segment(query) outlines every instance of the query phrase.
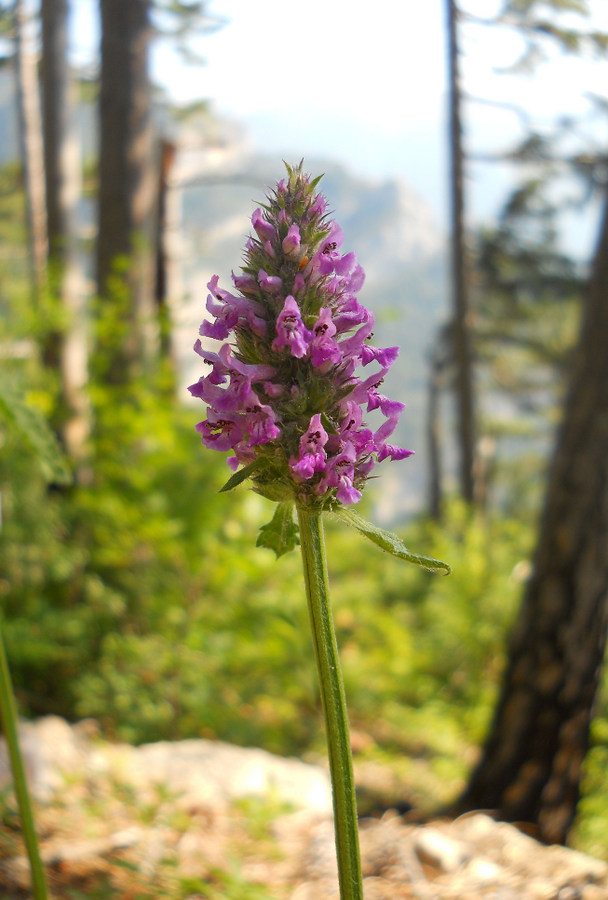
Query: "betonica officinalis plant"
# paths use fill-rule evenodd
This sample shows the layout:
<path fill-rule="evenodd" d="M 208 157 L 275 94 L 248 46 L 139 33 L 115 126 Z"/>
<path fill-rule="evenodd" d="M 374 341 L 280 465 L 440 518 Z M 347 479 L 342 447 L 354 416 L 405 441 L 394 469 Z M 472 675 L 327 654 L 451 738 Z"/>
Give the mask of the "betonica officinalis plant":
<path fill-rule="evenodd" d="M 378 463 L 405 460 L 413 452 L 389 442 L 405 405 L 381 393 L 382 380 L 398 356 L 398 347 L 379 349 L 371 343 L 375 317 L 356 300 L 365 275 L 353 252 L 342 253 L 343 232 L 327 212 L 327 201 L 316 189 L 321 177 L 311 179 L 300 166 L 286 166 L 287 174 L 252 215 L 253 232 L 246 243 L 241 274 L 233 274 L 234 293 L 219 286 L 217 275 L 210 280 L 207 313 L 194 348 L 206 365 L 206 373 L 188 390 L 207 404 L 206 418 L 196 426 L 206 447 L 229 453 L 228 465 L 235 471 L 222 490 L 230 490 L 249 478 L 253 490 L 278 504 L 271 522 L 262 528 L 256 544 L 273 549 L 278 557 L 299 545 L 325 720 L 332 789 L 341 900 L 363 900 L 357 818 L 345 697 L 330 605 L 322 515 L 335 514 L 386 551 L 415 564 L 446 574 L 450 568 L 440 561 L 410 553 L 397 536 L 369 524 L 351 509 L 360 499 L 367 479 Z M 374 430 L 367 424 L 365 416 L 376 409 L 380 424 Z"/>

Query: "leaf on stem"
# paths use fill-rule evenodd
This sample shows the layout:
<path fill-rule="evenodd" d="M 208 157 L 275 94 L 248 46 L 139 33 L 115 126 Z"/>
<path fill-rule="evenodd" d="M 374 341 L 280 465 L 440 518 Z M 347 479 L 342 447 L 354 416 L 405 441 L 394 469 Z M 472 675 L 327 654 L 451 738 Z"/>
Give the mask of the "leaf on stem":
<path fill-rule="evenodd" d="M 447 575 L 451 573 L 451 567 L 446 563 L 436 559 L 410 552 L 399 537 L 368 522 L 349 509 L 342 507 L 334 510 L 335 514 L 347 524 L 354 528 L 383 550 L 394 556 L 426 569 L 432 572 Z"/>
<path fill-rule="evenodd" d="M 256 546 L 263 547 L 273 550 L 278 558 L 294 549 L 299 545 L 299 531 L 293 517 L 293 503 L 278 503 L 273 518 L 267 525 L 261 527 Z"/>
<path fill-rule="evenodd" d="M 229 491 L 236 487 L 249 477 L 254 474 L 266 465 L 266 461 L 262 458 L 258 458 L 233 474 L 219 491 L 220 493 Z"/>

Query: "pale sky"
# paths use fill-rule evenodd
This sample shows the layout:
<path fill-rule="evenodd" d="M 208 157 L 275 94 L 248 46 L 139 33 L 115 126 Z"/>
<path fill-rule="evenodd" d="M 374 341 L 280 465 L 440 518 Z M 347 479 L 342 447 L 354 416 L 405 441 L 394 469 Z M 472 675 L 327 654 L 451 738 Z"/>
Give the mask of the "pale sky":
<path fill-rule="evenodd" d="M 166 46 L 157 48 L 153 57 L 153 77 L 167 85 L 178 103 L 208 98 L 217 112 L 237 119 L 246 125 L 254 147 L 281 158 L 332 157 L 356 173 L 376 177 L 401 176 L 410 182 L 441 216 L 445 207 L 446 161 L 444 0 L 380 0 L 375 4 L 346 0 L 307 0 L 306 5 L 275 0 L 210 0 L 209 9 L 228 21 L 223 28 L 198 40 L 195 47 L 207 58 L 206 67 L 184 67 Z M 585 110 L 584 91 L 607 92 L 608 63 L 562 59 L 540 67 L 532 78 L 494 74 L 493 67 L 509 64 L 517 54 L 517 41 L 504 32 L 468 27 L 462 30 L 464 87 L 478 95 L 524 104 L 539 119 Z M 517 119 L 511 112 L 470 104 L 465 111 L 470 148 L 478 152 L 500 148 L 517 136 Z M 475 170 L 469 184 L 472 208 L 480 216 L 494 207 L 505 186 L 505 172 Z M 76 0 L 79 45 L 96 44 L 95 0 Z M 590 0 L 596 27 L 608 30 L 608 3 L 604 0 Z M 467 9 L 488 16 L 499 6 L 497 0 L 467 0 Z"/>

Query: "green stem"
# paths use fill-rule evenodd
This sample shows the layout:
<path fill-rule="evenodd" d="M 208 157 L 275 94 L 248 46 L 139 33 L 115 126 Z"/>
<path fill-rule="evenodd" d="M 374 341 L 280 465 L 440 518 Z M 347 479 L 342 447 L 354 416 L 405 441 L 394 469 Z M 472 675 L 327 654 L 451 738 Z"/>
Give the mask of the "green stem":
<path fill-rule="evenodd" d="M 33 895 L 34 900 L 47 900 L 48 894 L 45 873 L 39 852 L 38 843 L 33 814 L 22 757 L 19 745 L 17 725 L 17 710 L 3 640 L 0 632 L 0 718 L 8 749 L 14 783 L 14 787 L 20 812 L 22 831 L 30 865 Z"/>
<path fill-rule="evenodd" d="M 334 812 L 334 820 L 341 900 L 362 900 L 363 896 L 358 834 L 357 813 L 345 694 L 329 598 L 328 577 L 321 512 L 298 506 L 302 560 L 312 629 L 314 647 L 325 718 Z"/>

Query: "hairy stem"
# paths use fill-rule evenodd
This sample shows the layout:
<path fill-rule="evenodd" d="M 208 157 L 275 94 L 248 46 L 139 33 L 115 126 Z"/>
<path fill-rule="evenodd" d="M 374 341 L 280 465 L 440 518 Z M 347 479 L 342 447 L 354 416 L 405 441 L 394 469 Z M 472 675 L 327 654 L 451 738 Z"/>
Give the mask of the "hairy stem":
<path fill-rule="evenodd" d="M 345 694 L 329 598 L 328 577 L 321 512 L 298 506 L 298 514 L 302 557 L 315 654 L 325 720 L 333 798 L 335 832 L 341 900 L 362 900 L 363 896 L 355 793 Z"/>
<path fill-rule="evenodd" d="M 34 819 L 24 767 L 18 739 L 17 720 L 17 710 L 3 640 L 0 632 L 0 719 L 8 750 L 13 777 L 15 792 L 20 812 L 22 831 L 30 865 L 32 884 L 33 900 L 47 900 L 48 894 L 45 873 L 40 856 Z"/>

